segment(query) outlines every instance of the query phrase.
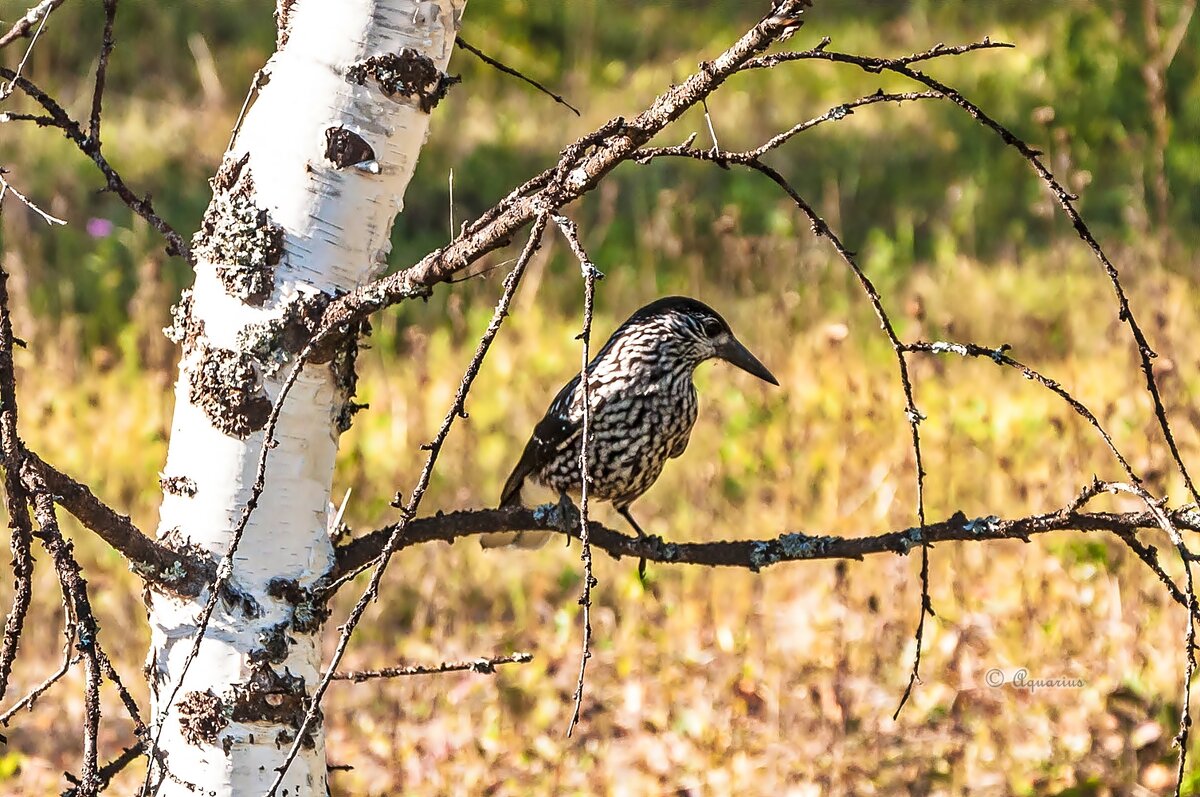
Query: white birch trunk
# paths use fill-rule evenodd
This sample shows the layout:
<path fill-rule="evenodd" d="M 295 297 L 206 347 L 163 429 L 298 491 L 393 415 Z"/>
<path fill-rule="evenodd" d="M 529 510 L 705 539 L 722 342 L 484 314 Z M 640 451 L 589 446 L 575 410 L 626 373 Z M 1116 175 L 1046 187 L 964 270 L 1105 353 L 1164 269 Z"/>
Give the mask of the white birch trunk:
<path fill-rule="evenodd" d="M 315 317 L 333 292 L 350 290 L 377 274 L 389 250 L 389 234 L 423 142 L 466 0 L 284 0 L 280 3 L 281 47 L 269 64 L 269 78 L 214 182 L 214 198 L 195 246 L 197 259 L 195 287 L 179 304 L 170 334 L 183 345 L 158 537 L 172 545 L 199 548 L 217 560 L 229 550 L 232 534 L 251 493 L 268 411 Z M 319 631 L 324 618 L 305 593 L 331 569 L 333 552 L 326 527 L 337 440 L 353 412 L 353 347 L 328 363 L 307 365 L 284 405 L 268 462 L 264 492 L 234 556 L 231 583 L 240 600 L 220 602 L 173 704 L 167 705 L 195 639 L 207 592 L 188 602 L 157 592 L 149 597 L 152 639 L 147 666 L 155 720 L 164 722 L 160 748 L 169 774 L 155 780 L 160 795 L 262 796 L 286 754 L 321 669 Z M 325 797 L 326 776 L 323 732 L 319 726 L 289 770 L 279 795 Z"/>

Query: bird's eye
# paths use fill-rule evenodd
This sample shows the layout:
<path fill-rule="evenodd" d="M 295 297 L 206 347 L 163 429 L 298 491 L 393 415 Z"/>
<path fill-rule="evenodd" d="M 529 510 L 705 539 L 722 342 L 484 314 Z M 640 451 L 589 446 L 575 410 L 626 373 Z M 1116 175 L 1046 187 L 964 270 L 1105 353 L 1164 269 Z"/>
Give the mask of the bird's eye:
<path fill-rule="evenodd" d="M 710 338 L 714 338 L 720 335 L 723 331 L 723 327 L 719 320 L 712 318 L 707 318 L 702 323 L 702 328 L 706 336 Z"/>

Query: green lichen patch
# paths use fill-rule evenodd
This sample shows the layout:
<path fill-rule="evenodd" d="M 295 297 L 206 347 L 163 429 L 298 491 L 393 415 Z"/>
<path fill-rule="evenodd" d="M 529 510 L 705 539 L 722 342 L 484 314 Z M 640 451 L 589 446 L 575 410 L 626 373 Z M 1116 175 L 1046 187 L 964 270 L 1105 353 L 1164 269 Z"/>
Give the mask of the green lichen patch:
<path fill-rule="evenodd" d="M 217 276 L 229 294 L 254 305 L 261 305 L 270 296 L 274 286 L 274 271 L 283 254 L 284 234 L 283 228 L 271 222 L 267 210 L 257 206 L 255 184 L 245 156 L 238 161 L 226 161 L 212 182 L 214 194 L 193 242 L 193 249 L 197 260 L 214 264 Z"/>
<path fill-rule="evenodd" d="M 300 352 L 318 331 L 322 315 L 331 298 L 327 293 L 299 294 L 285 304 L 281 316 L 262 322 L 248 325 L 238 332 L 236 339 L 238 348 L 253 357 L 267 375 L 275 374 L 293 356 Z"/>
<path fill-rule="evenodd" d="M 170 308 L 172 322 L 170 326 L 163 328 L 163 335 L 176 344 L 183 345 L 185 350 L 190 350 L 197 339 L 203 336 L 205 328 L 203 321 L 195 317 L 193 310 L 194 302 L 192 289 L 186 289 L 182 293 L 179 301 Z"/>

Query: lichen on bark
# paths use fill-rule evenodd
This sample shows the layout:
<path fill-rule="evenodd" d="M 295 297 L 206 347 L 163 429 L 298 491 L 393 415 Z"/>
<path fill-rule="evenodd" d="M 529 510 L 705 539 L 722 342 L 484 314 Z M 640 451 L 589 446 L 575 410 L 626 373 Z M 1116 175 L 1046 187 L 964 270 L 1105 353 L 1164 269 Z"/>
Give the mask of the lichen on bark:
<path fill-rule="evenodd" d="M 237 333 L 235 341 L 239 349 L 250 355 L 260 364 L 265 374 L 273 375 L 295 355 L 301 351 L 317 332 L 325 309 L 332 299 L 327 293 L 300 293 L 284 304 L 281 316 L 261 322 L 248 324 Z"/>
<path fill-rule="evenodd" d="M 216 275 L 228 293 L 256 306 L 262 305 L 273 292 L 275 268 L 283 255 L 284 229 L 271 221 L 267 209 L 257 206 L 254 180 L 248 163 L 249 155 L 226 161 L 212 181 L 214 193 L 199 230 L 193 240 L 193 250 L 198 261 L 214 265 Z"/>
<path fill-rule="evenodd" d="M 260 383 L 260 378 L 253 359 L 249 354 L 216 347 L 200 342 L 196 360 L 189 373 L 189 400 L 203 411 L 214 427 L 230 435 L 243 439 L 266 425 L 273 404 Z"/>
<path fill-rule="evenodd" d="M 223 700 L 208 689 L 204 692 L 196 691 L 188 692 L 179 702 L 176 709 L 181 733 L 186 741 L 194 745 L 208 744 L 217 745 L 220 732 L 229 724 L 230 712 Z"/>

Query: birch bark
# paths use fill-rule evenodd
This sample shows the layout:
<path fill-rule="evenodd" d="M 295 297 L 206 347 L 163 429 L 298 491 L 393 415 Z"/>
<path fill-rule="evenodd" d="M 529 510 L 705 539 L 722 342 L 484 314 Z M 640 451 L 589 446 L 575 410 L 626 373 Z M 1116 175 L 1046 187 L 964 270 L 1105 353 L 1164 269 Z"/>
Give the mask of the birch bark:
<path fill-rule="evenodd" d="M 284 0 L 279 7 L 280 47 L 267 66 L 268 78 L 213 182 L 214 196 L 195 241 L 196 281 L 177 306 L 169 334 L 182 348 L 158 539 L 220 559 L 225 556 L 254 483 L 268 415 L 294 357 L 329 299 L 376 276 L 388 254 L 390 231 L 428 130 L 429 114 L 451 82 L 444 75 L 466 0 Z M 331 484 L 338 438 L 353 416 L 354 352 L 352 345 L 328 362 L 306 365 L 280 412 L 260 501 L 232 558 L 228 595 L 218 602 L 191 667 L 183 667 L 199 633 L 198 620 L 208 595 L 187 602 L 157 591 L 148 596 L 152 639 L 147 664 L 155 723 L 163 723 L 159 749 L 165 755 L 151 780 L 156 794 L 262 795 L 270 785 L 299 724 L 321 669 L 320 629 L 326 617 L 309 593 L 334 565 L 328 529 Z M 288 772 L 280 794 L 325 797 L 326 777 L 323 733 L 318 729 Z"/>

